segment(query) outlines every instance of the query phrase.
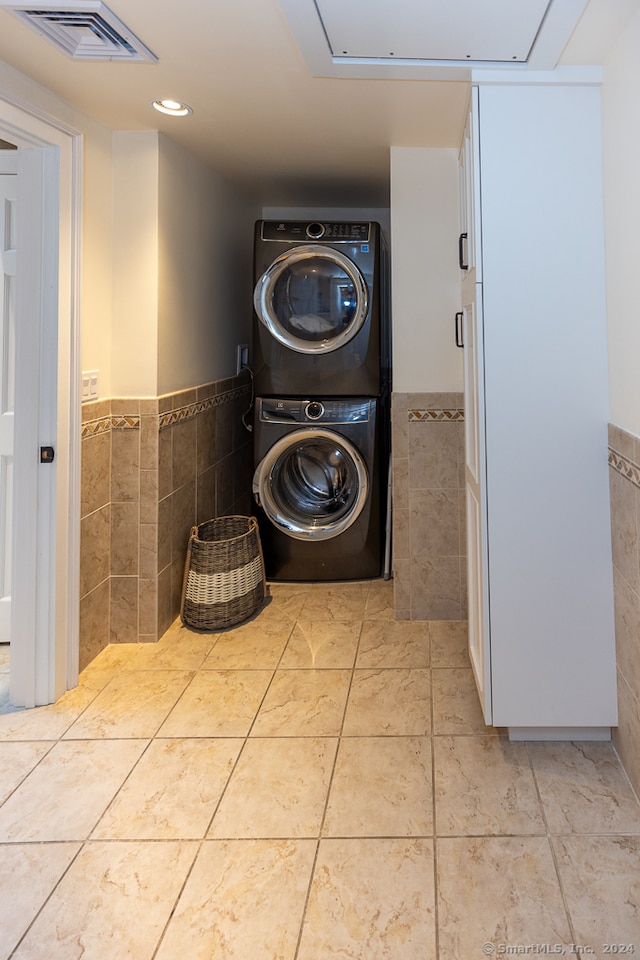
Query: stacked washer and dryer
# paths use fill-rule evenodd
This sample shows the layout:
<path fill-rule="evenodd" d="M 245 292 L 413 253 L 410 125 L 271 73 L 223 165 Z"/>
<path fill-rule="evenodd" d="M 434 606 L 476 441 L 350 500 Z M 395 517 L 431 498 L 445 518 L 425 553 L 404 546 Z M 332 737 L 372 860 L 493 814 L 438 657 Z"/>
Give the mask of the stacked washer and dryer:
<path fill-rule="evenodd" d="M 268 579 L 294 581 L 369 579 L 388 574 L 389 538 L 386 520 L 390 434 L 390 374 L 391 363 L 387 253 L 379 223 L 371 222 L 334 222 L 260 221 L 256 224 L 253 363 L 255 400 L 254 413 L 254 495 Z"/>

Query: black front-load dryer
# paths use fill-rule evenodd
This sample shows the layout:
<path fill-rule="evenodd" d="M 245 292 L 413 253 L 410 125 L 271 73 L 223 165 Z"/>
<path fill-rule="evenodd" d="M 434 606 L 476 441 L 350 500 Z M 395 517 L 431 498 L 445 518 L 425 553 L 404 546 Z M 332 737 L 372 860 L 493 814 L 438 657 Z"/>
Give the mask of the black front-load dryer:
<path fill-rule="evenodd" d="M 255 232 L 253 365 L 256 396 L 378 396 L 388 382 L 390 362 L 386 249 L 379 224 L 372 222 L 351 223 L 288 221 L 258 221 Z"/>
<path fill-rule="evenodd" d="M 370 579 L 380 576 L 384 557 L 384 531 L 382 483 L 386 476 L 381 400 L 374 398 L 347 398 L 299 399 L 257 398 L 254 425 L 254 455 L 255 469 L 253 485 L 267 577 L 272 580 L 301 581 Z"/>

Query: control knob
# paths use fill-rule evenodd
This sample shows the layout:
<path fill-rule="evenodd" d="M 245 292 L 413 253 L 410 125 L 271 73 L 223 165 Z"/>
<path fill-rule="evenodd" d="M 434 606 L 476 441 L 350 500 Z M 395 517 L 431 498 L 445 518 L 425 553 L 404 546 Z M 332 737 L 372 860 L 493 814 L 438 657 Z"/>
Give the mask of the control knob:
<path fill-rule="evenodd" d="M 322 223 L 314 222 L 308 225 L 306 229 L 307 236 L 312 239 L 321 239 L 325 232 L 325 227 Z"/>
<path fill-rule="evenodd" d="M 319 401 L 310 401 L 305 408 L 305 413 L 308 418 L 312 420 L 317 420 L 321 418 L 325 411 L 324 405 Z"/>

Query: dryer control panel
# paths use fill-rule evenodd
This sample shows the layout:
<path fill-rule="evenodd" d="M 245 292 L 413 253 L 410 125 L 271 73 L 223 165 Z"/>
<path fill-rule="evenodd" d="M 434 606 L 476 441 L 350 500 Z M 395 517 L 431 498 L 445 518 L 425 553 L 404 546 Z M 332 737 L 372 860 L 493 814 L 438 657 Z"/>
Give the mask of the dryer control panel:
<path fill-rule="evenodd" d="M 375 405 L 375 400 L 371 399 L 293 399 L 259 398 L 256 402 L 260 421 L 265 422 L 288 423 L 357 423 L 368 422 L 371 416 L 372 405 Z"/>
<path fill-rule="evenodd" d="M 371 223 L 365 222 L 356 223 L 304 221 L 263 221 L 261 239 L 266 240 L 293 242 L 298 241 L 319 240 L 335 242 L 356 243 L 369 243 Z"/>

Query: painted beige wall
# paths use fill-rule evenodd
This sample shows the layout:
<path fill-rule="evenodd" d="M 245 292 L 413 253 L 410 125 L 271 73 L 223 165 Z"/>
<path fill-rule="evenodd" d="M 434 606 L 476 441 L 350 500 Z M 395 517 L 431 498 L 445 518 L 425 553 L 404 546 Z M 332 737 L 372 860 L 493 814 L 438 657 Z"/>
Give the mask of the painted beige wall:
<path fill-rule="evenodd" d="M 99 390 L 102 395 L 109 395 L 111 388 L 111 327 L 112 305 L 111 240 L 113 231 L 112 174 L 112 133 L 106 128 L 94 125 L 89 136 L 85 134 L 84 145 L 83 232 L 82 285 L 81 315 L 82 319 L 81 352 L 81 370 L 99 370 Z"/>
<path fill-rule="evenodd" d="M 162 133 L 133 131 L 113 133 L 114 203 L 112 360 L 113 396 L 156 396 L 236 375 L 236 344 L 250 342 L 253 222 L 257 211 L 237 191 Z"/>
<path fill-rule="evenodd" d="M 609 334 L 609 364 L 611 421 L 634 435 L 640 435 L 640 325 L 638 321 L 637 288 L 638 262 L 640 258 L 640 236 L 637 229 L 640 216 L 640 189 L 638 175 L 638 158 L 640 154 L 640 127 L 636 121 L 640 91 L 640 61 L 637 50 L 640 43 L 640 12 L 631 19 L 604 63 L 603 113 L 604 186 L 607 271 L 607 303 Z"/>
<path fill-rule="evenodd" d="M 460 274 L 457 262 L 457 240 L 459 231 L 457 150 L 451 149 L 391 147 L 391 254 L 392 260 L 393 388 L 394 392 L 443 392 L 460 391 L 463 387 L 462 351 L 454 345 L 454 314 L 460 307 Z"/>
<path fill-rule="evenodd" d="M 113 268 L 112 366 L 111 391 L 113 396 L 157 396 L 158 381 L 158 132 L 114 132 L 113 137 Z"/>
<path fill-rule="evenodd" d="M 81 365 L 84 370 L 100 370 L 100 394 L 108 395 L 111 388 L 111 287 L 112 185 L 111 131 L 93 120 L 4 62 L 0 61 L 0 90 L 26 108 L 52 116 L 83 136 L 82 249 L 81 306 Z M 2 111 L 2 100 L 0 100 L 0 116 Z"/>
<path fill-rule="evenodd" d="M 236 345 L 251 342 L 253 225 L 259 211 L 234 188 L 162 133 L 159 138 L 158 279 L 158 392 L 162 394 L 236 375 Z"/>

